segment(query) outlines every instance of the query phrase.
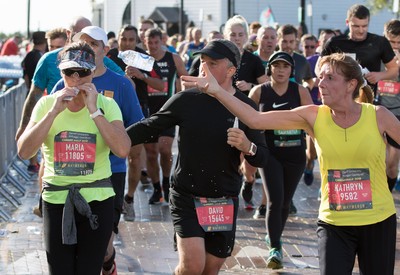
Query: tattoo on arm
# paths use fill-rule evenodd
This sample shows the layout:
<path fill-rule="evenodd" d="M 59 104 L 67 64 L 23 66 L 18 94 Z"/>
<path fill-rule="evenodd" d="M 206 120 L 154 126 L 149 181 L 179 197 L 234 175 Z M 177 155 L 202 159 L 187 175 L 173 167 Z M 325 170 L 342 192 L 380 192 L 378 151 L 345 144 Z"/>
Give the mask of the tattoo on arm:
<path fill-rule="evenodd" d="M 29 122 L 33 109 L 35 105 L 42 96 L 43 94 L 43 90 L 34 85 L 32 85 L 31 89 L 25 101 L 22 112 L 22 117 L 21 121 L 20 126 L 26 126 Z"/>

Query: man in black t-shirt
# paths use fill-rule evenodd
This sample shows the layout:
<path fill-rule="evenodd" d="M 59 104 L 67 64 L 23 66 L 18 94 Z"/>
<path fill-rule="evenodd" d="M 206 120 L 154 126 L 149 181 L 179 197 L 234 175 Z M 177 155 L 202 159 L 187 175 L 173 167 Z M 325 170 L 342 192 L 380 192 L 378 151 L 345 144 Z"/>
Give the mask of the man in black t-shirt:
<path fill-rule="evenodd" d="M 148 118 L 131 126 L 127 130 L 133 144 L 144 143 L 168 128 L 178 125 L 179 129 L 178 153 L 174 177 L 170 190 L 169 202 L 171 215 L 175 233 L 174 238 L 179 257 L 179 262 L 173 274 L 217 274 L 224 263 L 226 258 L 230 256 L 234 250 L 237 214 L 239 201 L 238 197 L 241 185 L 241 175 L 239 174 L 240 156 L 243 152 L 250 164 L 259 167 L 266 164 L 268 153 L 262 131 L 250 129 L 241 122 L 236 122 L 234 115 L 215 99 L 197 89 L 193 88 L 176 94 L 169 98 L 162 108 Z M 240 60 L 240 54 L 238 48 L 231 42 L 223 39 L 211 41 L 200 51 L 202 64 L 200 68 L 200 75 L 208 73 L 212 74 L 221 86 L 231 94 L 255 108 L 255 103 L 232 85 L 232 79 Z M 191 87 L 196 87 L 196 83 L 192 83 Z"/>
<path fill-rule="evenodd" d="M 352 5 L 347 12 L 346 24 L 347 24 L 350 32 L 346 35 L 341 35 L 333 37 L 327 42 L 321 53 L 321 57 L 336 52 L 342 52 L 351 56 L 360 63 L 362 67 L 367 69 L 364 76 L 368 83 L 374 90 L 376 93 L 376 85 L 379 80 L 383 80 L 396 79 L 398 75 L 398 68 L 395 59 L 395 55 L 388 40 L 382 36 L 374 34 L 368 32 L 368 28 L 370 21 L 370 14 L 368 8 L 360 4 Z M 381 62 L 384 63 L 386 71 L 381 71 Z"/>
<path fill-rule="evenodd" d="M 31 85 L 32 80 L 36 67 L 36 66 L 39 60 L 44 53 L 47 52 L 47 41 L 45 37 L 45 32 L 41 31 L 37 31 L 32 34 L 33 49 L 29 52 L 27 54 L 23 60 L 21 64 L 23 71 L 23 77 L 25 81 L 25 83 L 29 92 Z"/>

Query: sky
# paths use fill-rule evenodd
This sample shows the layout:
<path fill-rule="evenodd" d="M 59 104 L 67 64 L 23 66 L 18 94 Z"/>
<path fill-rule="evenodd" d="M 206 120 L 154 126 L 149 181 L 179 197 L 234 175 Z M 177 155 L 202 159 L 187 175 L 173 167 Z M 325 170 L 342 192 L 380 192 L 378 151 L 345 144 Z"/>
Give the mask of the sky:
<path fill-rule="evenodd" d="M 30 32 L 39 30 L 43 31 L 47 31 L 54 28 L 63 27 L 67 27 L 74 17 L 79 16 L 84 16 L 92 20 L 91 5 L 91 0 L 30 0 Z M 25 34 L 27 30 L 27 12 L 28 0 L 1 0 L 0 5 L 1 12 L 0 19 L 0 33 L 11 34 L 18 31 Z"/>

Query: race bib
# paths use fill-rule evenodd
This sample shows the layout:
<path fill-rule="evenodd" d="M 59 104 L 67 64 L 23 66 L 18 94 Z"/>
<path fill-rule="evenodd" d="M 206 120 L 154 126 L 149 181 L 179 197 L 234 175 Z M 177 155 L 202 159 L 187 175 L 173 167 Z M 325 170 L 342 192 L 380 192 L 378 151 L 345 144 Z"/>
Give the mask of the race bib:
<path fill-rule="evenodd" d="M 295 129 L 297 130 L 274 130 L 274 146 L 277 147 L 293 147 L 300 146 L 301 142 L 300 138 L 298 138 L 301 134 L 301 130 Z"/>
<path fill-rule="evenodd" d="M 377 89 L 379 101 L 380 104 L 384 106 L 392 112 L 396 117 L 400 117 L 400 83 L 391 81 L 379 81 L 377 84 Z"/>
<path fill-rule="evenodd" d="M 149 96 L 167 96 L 168 94 L 168 82 L 167 78 L 163 78 L 163 83 L 164 87 L 162 91 L 157 90 L 153 88 L 149 85 L 147 85 L 148 95 Z"/>
<path fill-rule="evenodd" d="M 69 176 L 78 176 L 92 174 L 93 172 L 96 154 L 96 135 L 88 133 L 64 131 L 56 135 L 54 141 L 54 170 L 56 175 Z"/>
<path fill-rule="evenodd" d="M 361 210 L 372 209 L 372 196 L 369 169 L 367 168 L 362 168 L 358 169 L 350 169 L 328 170 L 328 179 L 329 201 L 330 210 L 339 211 Z"/>
<path fill-rule="evenodd" d="M 201 225 L 205 232 L 231 231 L 233 226 L 234 212 L 234 206 L 232 198 L 198 198 L 197 196 L 194 200 L 198 221 L 200 225 Z"/>
<path fill-rule="evenodd" d="M 396 82 L 388 81 L 378 81 L 377 85 L 378 89 L 378 91 L 381 95 L 388 96 L 395 96 L 399 94 L 400 92 L 400 83 Z"/>

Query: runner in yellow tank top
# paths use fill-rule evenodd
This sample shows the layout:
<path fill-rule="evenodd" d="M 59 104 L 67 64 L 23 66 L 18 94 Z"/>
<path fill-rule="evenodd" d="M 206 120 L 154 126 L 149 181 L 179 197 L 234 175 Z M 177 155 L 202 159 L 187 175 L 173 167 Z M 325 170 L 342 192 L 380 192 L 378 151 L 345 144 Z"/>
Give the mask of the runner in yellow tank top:
<path fill-rule="evenodd" d="M 236 116 L 247 125 L 254 129 L 303 129 L 315 140 L 321 172 L 322 184 L 322 196 L 317 231 L 321 274 L 351 274 L 357 256 L 361 274 L 394 274 L 396 242 L 396 218 L 394 204 L 387 183 L 385 171 L 385 148 L 386 136 L 390 136 L 396 142 L 400 143 L 400 122 L 386 107 L 360 103 L 372 100 L 372 92 L 364 79 L 359 64 L 350 57 L 339 53 L 322 57 L 318 65 L 319 88 L 323 104 L 322 106 L 308 105 L 291 110 L 260 113 L 246 106 L 231 96 L 218 85 L 205 66 L 205 74 L 198 77 L 182 77 L 183 83 L 186 87 L 194 86 L 218 99 Z"/>

